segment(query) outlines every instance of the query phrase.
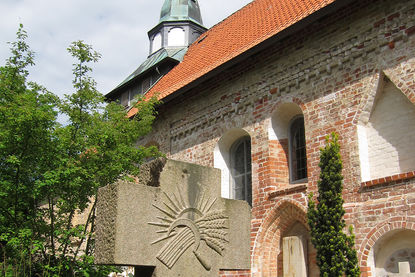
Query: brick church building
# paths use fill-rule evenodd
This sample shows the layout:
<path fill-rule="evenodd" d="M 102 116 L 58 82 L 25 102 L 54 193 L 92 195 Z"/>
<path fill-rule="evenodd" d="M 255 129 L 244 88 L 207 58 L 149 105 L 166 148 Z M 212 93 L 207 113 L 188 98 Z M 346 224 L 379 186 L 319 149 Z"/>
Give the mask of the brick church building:
<path fill-rule="evenodd" d="M 252 206 L 251 237 L 251 268 L 243 271 L 222 271 L 220 276 L 290 276 L 284 266 L 284 237 L 298 237 L 304 245 L 300 264 L 306 268 L 307 276 L 319 276 L 306 220 L 307 196 L 310 192 L 316 193 L 319 174 L 319 149 L 324 146 L 326 134 L 338 132 L 343 162 L 345 214 L 346 224 L 354 226 L 361 276 L 415 276 L 415 0 L 255 0 L 210 29 L 204 28 L 197 0 L 166 0 L 163 6 L 159 24 L 150 31 L 150 55 L 142 65 L 107 96 L 111 100 L 118 100 L 128 108 L 130 117 L 135 115 L 133 95 L 156 96 L 162 101 L 152 133 L 139 143 L 156 146 L 169 158 L 222 169 L 222 197 L 245 200 Z"/>

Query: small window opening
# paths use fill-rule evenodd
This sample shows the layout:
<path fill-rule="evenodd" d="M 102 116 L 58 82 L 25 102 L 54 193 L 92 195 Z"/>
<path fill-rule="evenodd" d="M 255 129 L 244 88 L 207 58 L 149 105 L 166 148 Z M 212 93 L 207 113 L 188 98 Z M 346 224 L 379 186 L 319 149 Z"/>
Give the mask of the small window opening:
<path fill-rule="evenodd" d="M 305 136 L 304 119 L 302 116 L 294 119 L 290 126 L 290 146 L 289 144 L 290 152 L 290 168 L 291 182 L 298 182 L 305 181 L 307 177 L 307 160 L 306 151 Z"/>
<path fill-rule="evenodd" d="M 247 201 L 252 207 L 252 189 L 251 166 L 251 143 L 249 137 L 245 137 L 235 142 L 231 149 L 231 164 L 232 166 L 231 171 L 233 182 L 232 190 L 232 195 L 234 199 L 243 200 Z"/>

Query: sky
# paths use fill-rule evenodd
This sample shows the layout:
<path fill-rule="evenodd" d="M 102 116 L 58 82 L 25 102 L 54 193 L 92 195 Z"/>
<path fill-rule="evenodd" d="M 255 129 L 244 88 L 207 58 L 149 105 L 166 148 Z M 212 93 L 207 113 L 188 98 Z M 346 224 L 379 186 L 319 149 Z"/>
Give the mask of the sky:
<path fill-rule="evenodd" d="M 75 61 L 66 50 L 72 41 L 82 40 L 91 46 L 102 55 L 101 60 L 92 66 L 94 71 L 92 75 L 100 92 L 106 94 L 118 85 L 146 59 L 149 53 L 149 41 L 147 32 L 157 25 L 164 0 L 0 0 L 1 19 L 0 24 L 0 66 L 4 65 L 6 60 L 10 55 L 9 42 L 15 41 L 17 28 L 21 22 L 28 34 L 27 42 L 35 53 L 35 66 L 30 69 L 29 79 L 43 85 L 50 91 L 60 96 L 73 93 L 72 80 L 72 65 Z M 252 0 L 199 0 L 204 26 L 210 28 L 251 1 Z"/>

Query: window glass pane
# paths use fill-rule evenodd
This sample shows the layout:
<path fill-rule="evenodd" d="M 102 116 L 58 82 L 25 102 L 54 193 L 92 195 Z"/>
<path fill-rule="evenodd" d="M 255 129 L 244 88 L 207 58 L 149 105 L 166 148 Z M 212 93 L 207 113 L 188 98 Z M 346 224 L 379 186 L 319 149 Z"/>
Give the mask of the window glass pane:
<path fill-rule="evenodd" d="M 252 207 L 252 183 L 251 174 L 247 174 L 246 177 L 246 185 L 245 183 L 246 191 L 246 200 Z"/>
<path fill-rule="evenodd" d="M 139 95 L 139 92 L 137 88 L 133 88 L 130 92 L 130 101 L 134 100 L 135 97 L 138 93 Z"/>
<path fill-rule="evenodd" d="M 152 76 L 148 77 L 142 81 L 142 89 L 143 93 L 147 92 L 147 91 L 151 86 L 151 77 Z"/>
<path fill-rule="evenodd" d="M 291 149 L 290 153 L 291 159 L 291 171 L 292 181 L 303 179 L 307 177 L 307 163 L 306 150 L 305 139 L 304 118 L 302 117 L 295 120 L 291 125 L 290 131 L 291 137 Z"/>
<path fill-rule="evenodd" d="M 124 92 L 121 96 L 121 105 L 125 106 L 126 107 L 127 107 L 129 103 L 128 104 L 129 100 L 129 91 Z"/>
<path fill-rule="evenodd" d="M 244 200 L 244 181 L 244 176 L 234 177 L 234 195 L 235 199 Z"/>
<path fill-rule="evenodd" d="M 246 200 L 251 206 L 252 200 L 251 172 L 251 150 L 250 139 L 249 137 L 245 137 L 234 144 L 231 150 L 231 159 L 233 183 L 233 195 L 235 199 Z"/>
<path fill-rule="evenodd" d="M 247 141 L 246 144 L 246 172 L 251 172 L 251 146 L 250 141 Z"/>
<path fill-rule="evenodd" d="M 235 150 L 234 155 L 235 164 L 234 168 L 235 174 L 239 175 L 240 174 L 244 174 L 245 172 L 245 158 L 244 143 L 240 143 Z"/>

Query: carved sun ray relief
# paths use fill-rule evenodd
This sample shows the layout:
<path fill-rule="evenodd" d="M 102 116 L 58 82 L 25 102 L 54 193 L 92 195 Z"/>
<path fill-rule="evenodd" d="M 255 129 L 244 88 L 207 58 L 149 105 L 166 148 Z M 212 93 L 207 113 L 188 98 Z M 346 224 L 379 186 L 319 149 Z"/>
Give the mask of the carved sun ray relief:
<path fill-rule="evenodd" d="M 244 201 L 221 198 L 220 189 L 220 170 L 172 160 L 155 160 L 142 168 L 139 184 L 120 180 L 99 190 L 97 209 L 97 234 L 95 258 L 98 264 L 124 265 L 135 266 L 139 276 L 158 276 L 169 277 L 188 276 L 209 277 L 218 276 L 220 269 L 247 269 L 250 265 L 250 227 L 251 221 L 249 204 Z"/>
<path fill-rule="evenodd" d="M 191 246 L 193 253 L 206 270 L 211 270 L 210 261 L 206 260 L 198 251 L 202 241 L 221 256 L 228 241 L 228 217 L 224 210 L 212 210 L 217 198 L 210 197 L 208 193 L 199 187 L 199 191 L 193 201 L 188 201 L 179 185 L 176 185 L 177 192 L 172 193 L 171 197 L 163 191 L 164 198 L 162 201 L 163 207 L 152 204 L 164 216 L 157 216 L 158 222 L 147 222 L 151 225 L 164 228 L 155 232 L 163 235 L 150 244 L 156 244 L 168 240 L 156 256 L 162 263 L 170 269 Z"/>

